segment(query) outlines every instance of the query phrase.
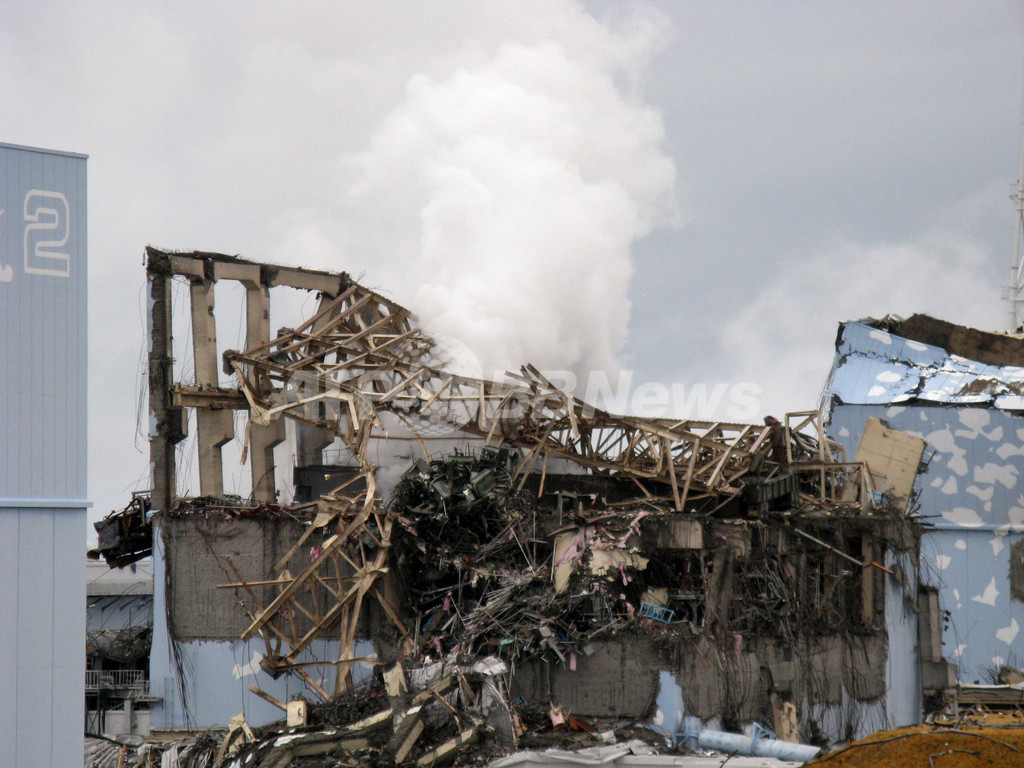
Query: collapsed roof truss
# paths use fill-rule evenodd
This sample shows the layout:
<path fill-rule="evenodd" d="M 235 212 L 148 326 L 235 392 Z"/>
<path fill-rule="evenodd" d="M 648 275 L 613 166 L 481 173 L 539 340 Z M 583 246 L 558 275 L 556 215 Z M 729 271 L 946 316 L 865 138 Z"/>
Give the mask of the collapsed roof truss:
<path fill-rule="evenodd" d="M 379 414 L 391 413 L 416 433 L 417 423 L 437 412 L 441 420 L 457 419 L 450 427 L 496 444 L 511 444 L 527 450 L 524 471 L 544 466 L 548 458 L 566 459 L 598 472 L 619 473 L 636 481 L 645 497 L 657 495 L 648 485 L 651 481 L 671 488 L 674 507 L 681 511 L 688 500 L 737 491 L 736 481 L 746 473 L 772 432 L 773 427 L 700 421 L 647 420 L 606 413 L 561 390 L 533 366 L 525 366 L 505 382 L 466 377 L 430 364 L 437 343 L 413 325 L 408 312 L 355 284 L 337 298 L 324 302 L 317 314 L 297 329 L 283 331 L 277 338 L 243 353 L 225 353 L 245 393 L 253 423 L 265 427 L 281 414 L 341 436 L 358 461 L 371 437 L 388 436 Z"/>
<path fill-rule="evenodd" d="M 181 409 L 194 407 L 200 416 L 248 410 L 246 449 L 253 471 L 253 497 L 267 501 L 274 499 L 272 448 L 283 439 L 280 415 L 341 438 L 362 468 L 369 439 L 389 436 L 381 415 L 391 414 L 427 446 L 427 421 L 496 444 L 515 445 L 526 453 L 520 471 L 546 470 L 548 459 L 566 459 L 596 473 L 619 474 L 637 484 L 640 497 L 666 499 L 680 512 L 689 501 L 737 494 L 742 476 L 778 458 L 771 444 L 786 444 L 788 469 L 833 476 L 833 482 L 819 483 L 820 501 L 849 503 L 851 489 L 861 484 L 856 465 L 844 464 L 835 444 L 825 438 L 817 412 L 806 412 L 799 423 L 771 426 L 690 420 L 646 419 L 608 414 L 563 391 L 530 365 L 500 382 L 463 376 L 436 363 L 437 342 L 418 328 L 409 310 L 351 280 L 346 274 L 258 264 L 215 253 L 169 254 L 149 248 L 147 265 L 151 286 L 150 402 L 157 423 L 151 451 L 155 467 L 154 508 L 167 510 L 173 497 L 173 448 L 183 437 Z M 234 280 L 246 286 L 247 351 L 224 354 L 240 385 L 237 390 L 224 390 L 210 374 L 209 356 L 217 354 L 212 286 L 219 280 Z M 179 384 L 171 372 L 169 279 L 177 275 L 189 279 L 195 355 L 194 387 Z M 280 285 L 317 292 L 321 297 L 317 313 L 295 329 L 283 329 L 270 340 L 269 291 Z M 198 422 L 200 492 L 207 496 L 223 494 L 219 451 L 226 440 L 225 425 L 209 417 Z M 792 445 L 802 440 L 809 449 L 794 455 Z M 794 437 L 807 427 L 815 432 L 812 439 Z"/>
<path fill-rule="evenodd" d="M 408 633 L 400 616 L 384 597 L 381 577 L 386 574 L 393 518 L 375 494 L 374 467 L 367 457 L 371 438 L 387 438 L 392 418 L 408 427 L 427 453 L 429 424 L 478 438 L 485 444 L 515 446 L 524 454 L 517 470 L 520 489 L 530 473 L 539 472 L 542 490 L 550 460 L 567 460 L 591 472 L 621 477 L 637 486 L 637 498 L 683 512 L 699 500 L 727 501 L 741 492 L 745 476 L 792 472 L 812 476 L 818 495 L 806 501 L 857 512 L 870 510 L 869 478 L 863 465 L 844 463 L 840 448 L 825 438 L 817 412 L 799 414 L 785 424 L 749 425 L 692 420 L 649 419 L 609 414 L 565 392 L 529 364 L 501 382 L 461 375 L 437 360 L 438 343 L 416 326 L 410 311 L 351 280 L 347 275 L 262 265 L 216 254 L 168 254 L 149 248 L 147 261 L 151 290 L 150 400 L 157 428 L 150 445 L 154 468 L 153 507 L 169 510 L 174 488 L 174 446 L 184 435 L 177 425 L 183 408 L 195 408 L 203 418 L 197 419 L 202 493 L 223 493 L 219 453 L 235 410 L 248 411 L 245 447 L 252 465 L 254 498 L 274 499 L 272 449 L 281 439 L 284 417 L 328 436 L 341 438 L 356 462 L 366 490 L 341 489 L 320 499 L 316 529 L 334 530 L 311 563 L 302 550 L 308 534 L 276 566 L 278 595 L 263 606 L 243 579 L 233 586 L 250 596 L 252 621 L 242 638 L 263 637 L 272 671 L 295 670 L 325 697 L 327 693 L 305 671 L 301 655 L 314 639 L 339 626 L 338 689 L 349 679 L 356 628 L 368 597 L 375 599 L 408 642 Z M 223 390 L 209 364 L 217 349 L 212 286 L 218 280 L 236 280 L 246 286 L 247 350 L 223 355 L 239 384 L 237 390 Z M 170 343 L 169 280 L 182 275 L 190 281 L 196 387 L 174 382 Z M 271 340 L 269 330 L 269 290 L 279 284 L 318 292 L 318 312 L 295 329 L 283 329 Z M 313 627 L 300 633 L 292 619 L 303 615 Z"/>

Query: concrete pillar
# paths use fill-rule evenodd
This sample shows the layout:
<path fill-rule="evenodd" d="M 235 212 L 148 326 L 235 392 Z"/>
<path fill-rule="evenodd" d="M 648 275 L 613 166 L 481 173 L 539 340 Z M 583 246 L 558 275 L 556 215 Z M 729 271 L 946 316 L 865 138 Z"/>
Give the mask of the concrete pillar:
<path fill-rule="evenodd" d="M 249 457 L 252 482 L 252 499 L 262 502 L 275 502 L 276 498 L 274 448 L 285 440 L 285 421 L 283 417 L 279 417 L 266 427 L 254 425 L 250 427 L 249 444 Z M 269 289 L 266 285 L 253 281 L 246 281 L 246 349 L 251 349 L 268 341 L 270 337 L 270 302 Z"/>
<path fill-rule="evenodd" d="M 322 452 L 333 443 L 335 435 L 327 430 L 319 429 L 297 421 L 296 426 L 297 459 L 299 466 L 317 466 L 325 464 Z"/>
<path fill-rule="evenodd" d="M 942 625 L 940 608 L 937 589 L 929 586 L 921 586 L 918 592 L 918 619 L 919 647 L 922 661 L 937 662 L 942 660 Z"/>
<path fill-rule="evenodd" d="M 171 407 L 170 389 L 173 379 L 171 289 L 170 268 L 166 258 L 150 254 L 147 263 L 149 290 L 149 313 L 147 318 L 149 335 L 148 380 L 150 415 L 150 458 L 152 469 L 152 508 L 158 510 L 168 510 L 175 496 L 175 447 L 186 435 L 183 409 Z"/>
<path fill-rule="evenodd" d="M 214 284 L 213 280 L 191 280 L 190 289 L 195 384 L 199 387 L 219 387 L 219 372 L 217 348 L 216 323 L 214 312 Z M 196 413 L 199 462 L 200 494 L 204 496 L 223 496 L 224 491 L 222 455 L 221 448 L 234 437 L 233 410 L 206 408 L 198 408 Z"/>
<path fill-rule="evenodd" d="M 873 625 L 875 617 L 875 568 L 867 564 L 862 570 L 861 576 L 862 588 L 862 620 L 867 625 Z M 862 538 L 862 548 L 861 555 L 863 563 L 871 563 L 874 559 L 874 535 L 865 531 Z"/>

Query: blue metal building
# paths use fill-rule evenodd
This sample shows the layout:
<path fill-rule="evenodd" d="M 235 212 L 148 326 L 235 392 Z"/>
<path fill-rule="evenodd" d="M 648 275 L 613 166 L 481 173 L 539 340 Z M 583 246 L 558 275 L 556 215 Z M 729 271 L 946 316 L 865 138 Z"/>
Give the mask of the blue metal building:
<path fill-rule="evenodd" d="M 1024 341 L 956 326 L 919 315 L 904 321 L 847 322 L 841 326 L 836 348 L 836 358 L 825 396 L 831 400 L 830 436 L 844 445 L 850 458 L 854 456 L 868 417 L 882 418 L 893 428 L 922 437 L 929 447 L 925 454 L 926 470 L 918 479 L 918 509 L 927 530 L 922 541 L 922 573 L 925 580 L 937 586 L 942 609 L 947 611 L 943 637 L 943 653 L 958 666 L 960 683 L 993 683 L 1001 664 L 1024 665 L 1024 520 L 1024 494 L 1020 486 L 1024 465 Z"/>
<path fill-rule="evenodd" d="M 86 156 L 0 144 L 0 585 L 0 636 L 5 651 L 0 655 L 0 744 L 4 744 L 5 765 L 31 767 L 81 764 L 83 752 L 84 690 L 85 566 L 82 552 L 86 537 L 86 375 L 87 360 Z"/>

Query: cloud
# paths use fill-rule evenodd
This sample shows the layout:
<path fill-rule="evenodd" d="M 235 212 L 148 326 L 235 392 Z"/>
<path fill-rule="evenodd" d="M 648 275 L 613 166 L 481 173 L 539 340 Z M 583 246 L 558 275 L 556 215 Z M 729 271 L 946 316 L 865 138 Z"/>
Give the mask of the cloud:
<path fill-rule="evenodd" d="M 867 243 L 845 241 L 810 255 L 804 260 L 768 277 L 755 299 L 745 305 L 722 328 L 718 339 L 733 380 L 759 381 L 769 394 L 762 406 L 765 411 L 801 410 L 816 407 L 834 352 L 834 342 L 839 322 L 895 314 L 927 313 L 953 322 L 984 328 L 998 325 L 1000 310 L 996 305 L 997 289 L 987 273 L 990 256 L 975 242 L 951 231 L 932 230 L 911 241 L 899 243 Z"/>

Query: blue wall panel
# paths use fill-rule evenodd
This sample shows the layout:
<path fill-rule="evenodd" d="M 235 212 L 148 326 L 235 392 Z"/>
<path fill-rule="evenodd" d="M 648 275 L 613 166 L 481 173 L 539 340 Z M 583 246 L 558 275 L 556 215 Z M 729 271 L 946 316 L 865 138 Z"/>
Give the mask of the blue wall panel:
<path fill-rule="evenodd" d="M 885 620 L 889 641 L 888 654 L 886 662 L 886 696 L 885 700 L 886 726 L 890 728 L 919 723 L 921 719 L 923 694 L 921 677 L 918 632 L 918 616 L 915 612 L 917 586 L 914 582 L 915 572 L 912 566 L 906 562 L 910 557 L 888 552 L 886 565 L 892 570 L 898 565 L 911 581 L 906 587 L 897 579 L 890 577 L 885 578 Z"/>
<path fill-rule="evenodd" d="M 85 158 L 0 145 L 0 324 L 0 406 L 4 427 L 0 432 L 0 499 L 35 498 L 84 499 L 86 492 L 85 430 L 86 408 L 86 357 L 87 310 Z"/>
<path fill-rule="evenodd" d="M 16 743 L 15 732 L 17 705 L 18 656 L 16 647 L 12 647 L 10 634 L 17 626 L 18 607 L 17 600 L 12 598 L 12 593 L 16 594 L 18 582 L 18 559 L 11 544 L 18 541 L 20 515 L 0 509 L 0 581 L 4 594 L 0 598 L 0 635 L 6 642 L 8 652 L 0 654 L 0 744 L 11 745 Z"/>
<path fill-rule="evenodd" d="M 84 660 L 86 481 L 86 365 L 87 361 L 86 164 L 84 156 L 0 145 L 0 584 L 0 640 L 6 650 L 0 665 L 0 741 L 11 766 L 81 765 L 84 716 Z"/>
<path fill-rule="evenodd" d="M 1024 474 L 1024 417 L 992 408 L 960 406 L 887 406 L 838 404 L 834 408 L 828 433 L 846 446 L 849 457 L 853 457 L 867 418 L 883 418 L 894 428 L 922 437 L 929 444 L 927 471 L 918 478 L 920 513 L 929 529 L 922 542 L 922 571 L 925 581 L 940 588 L 941 607 L 951 613 L 944 634 L 944 654 L 960 666 L 960 681 L 990 683 L 991 669 L 1005 662 L 1024 666 L 1024 604 L 1010 598 L 1010 556 L 1012 546 L 1024 536 L 1024 495 L 1019 484 Z"/>

